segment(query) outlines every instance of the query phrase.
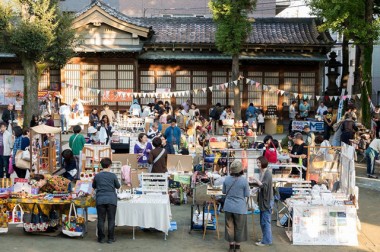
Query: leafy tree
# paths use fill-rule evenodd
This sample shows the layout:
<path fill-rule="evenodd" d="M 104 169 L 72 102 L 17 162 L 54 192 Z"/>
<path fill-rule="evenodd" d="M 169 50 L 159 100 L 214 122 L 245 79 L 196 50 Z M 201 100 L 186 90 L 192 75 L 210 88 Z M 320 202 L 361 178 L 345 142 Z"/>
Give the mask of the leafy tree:
<path fill-rule="evenodd" d="M 323 18 L 324 22 L 320 27 L 321 31 L 329 29 L 335 32 L 342 34 L 347 40 L 351 40 L 357 45 L 355 82 L 353 92 L 356 93 L 361 91 L 362 95 L 361 105 L 362 111 L 362 119 L 364 124 L 368 127 L 370 126 L 370 106 L 367 97 L 371 95 L 372 91 L 372 62 L 373 44 L 379 37 L 380 32 L 379 19 L 375 18 L 379 11 L 379 0 L 308 0 L 310 6 L 311 6 L 313 14 Z"/>
<path fill-rule="evenodd" d="M 32 115 L 38 113 L 38 83 L 43 71 L 48 68 L 59 68 L 65 65 L 68 59 L 72 57 L 73 53 L 72 49 L 75 41 L 75 32 L 71 27 L 73 18 L 69 14 L 65 14 L 59 11 L 57 0 L 11 0 L 8 4 L 0 3 L 0 47 L 2 51 L 13 53 L 19 58 L 24 70 L 24 107 L 26 108 L 24 114 L 24 126 L 30 122 Z"/>
<path fill-rule="evenodd" d="M 239 76 L 239 55 L 243 46 L 252 27 L 252 22 L 248 17 L 248 13 L 254 10 L 256 4 L 256 0 L 211 0 L 209 3 L 209 7 L 213 15 L 213 18 L 217 25 L 216 36 L 216 45 L 219 51 L 232 56 L 232 80 L 237 80 Z M 239 82 L 234 87 L 234 103 L 235 119 L 241 119 L 240 83 Z"/>

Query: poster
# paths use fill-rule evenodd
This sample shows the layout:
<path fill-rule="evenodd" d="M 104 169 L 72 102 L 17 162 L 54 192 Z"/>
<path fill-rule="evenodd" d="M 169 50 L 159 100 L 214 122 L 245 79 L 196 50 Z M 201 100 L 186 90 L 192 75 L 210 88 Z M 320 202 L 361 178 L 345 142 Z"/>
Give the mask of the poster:
<path fill-rule="evenodd" d="M 107 90 L 103 91 L 103 92 L 102 99 L 101 97 L 102 102 L 131 102 L 133 98 L 131 94 L 132 93 L 132 89 L 116 89 L 112 90 Z"/>
<path fill-rule="evenodd" d="M 311 131 L 314 132 L 320 132 L 324 131 L 324 122 L 320 121 L 293 121 L 292 124 L 292 131 L 303 131 L 305 125 L 309 125 Z"/>
<path fill-rule="evenodd" d="M 6 75 L 0 75 L 0 105 L 6 105 L 10 103 L 14 104 L 16 100 L 16 96 L 19 94 L 22 98 L 24 91 L 24 77 L 22 76 Z"/>

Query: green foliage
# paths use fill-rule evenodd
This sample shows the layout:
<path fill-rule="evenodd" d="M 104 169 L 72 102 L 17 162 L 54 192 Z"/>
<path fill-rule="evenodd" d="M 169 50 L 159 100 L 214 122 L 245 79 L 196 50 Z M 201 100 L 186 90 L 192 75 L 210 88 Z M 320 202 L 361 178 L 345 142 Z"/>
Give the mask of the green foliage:
<path fill-rule="evenodd" d="M 365 18 L 366 5 L 366 1 L 362 0 L 308 0 L 308 4 L 310 5 L 313 14 L 323 19 L 325 21 L 319 27 L 320 30 L 325 31 L 329 29 L 344 35 L 355 43 L 358 44 L 362 44 L 371 43 L 379 38 L 380 32 L 380 20 L 374 17 L 373 22 L 369 24 Z M 376 2 L 380 2 L 379 0 L 374 1 Z"/>
<path fill-rule="evenodd" d="M 211 0 L 209 3 L 209 7 L 212 12 L 214 21 L 215 21 L 217 26 L 216 37 L 216 45 L 219 50 L 225 53 L 230 55 L 239 54 L 243 44 L 244 44 L 249 33 L 251 29 L 252 24 L 248 17 L 248 13 L 254 9 L 256 5 L 256 0 Z"/>
<path fill-rule="evenodd" d="M 67 14 L 60 13 L 55 0 L 15 0 L 13 5 L 7 6 L 0 4 L 0 44 L 4 51 L 16 54 L 21 60 L 24 59 L 32 60 L 36 64 L 42 64 L 55 67 L 63 66 L 72 55 L 72 50 L 75 39 L 75 32 L 71 27 L 72 21 L 72 17 Z"/>

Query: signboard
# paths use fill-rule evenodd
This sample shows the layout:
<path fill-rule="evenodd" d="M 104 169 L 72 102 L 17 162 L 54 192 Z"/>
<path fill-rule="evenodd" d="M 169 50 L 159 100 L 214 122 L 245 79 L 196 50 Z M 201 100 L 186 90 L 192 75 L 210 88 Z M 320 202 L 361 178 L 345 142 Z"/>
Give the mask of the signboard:
<path fill-rule="evenodd" d="M 157 97 L 157 98 L 168 99 L 170 99 L 171 95 L 170 92 L 171 92 L 170 88 L 158 88 L 156 89 Z"/>
<path fill-rule="evenodd" d="M 292 124 L 292 131 L 303 131 L 305 125 L 307 125 L 309 126 L 311 131 L 314 132 L 323 132 L 324 130 L 324 122 L 318 121 L 293 121 Z"/>
<path fill-rule="evenodd" d="M 132 96 L 132 89 L 116 89 L 112 90 L 106 90 L 103 92 L 102 99 L 101 97 L 102 102 L 132 102 L 133 97 Z"/>
<path fill-rule="evenodd" d="M 24 91 L 24 77 L 22 76 L 6 75 L 0 75 L 0 105 L 6 105 L 10 103 L 14 104 L 16 100 L 16 96 L 18 95 L 22 98 Z"/>

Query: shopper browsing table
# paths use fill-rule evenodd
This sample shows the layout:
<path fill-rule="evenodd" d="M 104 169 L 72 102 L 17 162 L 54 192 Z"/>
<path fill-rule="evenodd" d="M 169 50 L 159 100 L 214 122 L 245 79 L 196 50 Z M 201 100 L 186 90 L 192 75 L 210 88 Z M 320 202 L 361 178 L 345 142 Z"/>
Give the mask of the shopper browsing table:
<path fill-rule="evenodd" d="M 230 167 L 230 175 L 225 180 L 223 184 L 223 194 L 225 194 L 224 210 L 225 212 L 225 239 L 229 242 L 230 246 L 229 251 L 232 252 L 240 252 L 240 243 L 247 240 L 247 209 L 246 198 L 249 197 L 249 187 L 247 179 L 243 177 L 242 162 L 235 160 Z"/>
<path fill-rule="evenodd" d="M 257 246 L 267 246 L 272 244 L 271 218 L 271 214 L 273 205 L 274 204 L 273 197 L 272 173 L 268 168 L 268 160 L 262 156 L 257 159 L 257 163 L 261 170 L 260 175 L 260 179 L 253 178 L 253 182 L 257 184 L 260 188 L 258 194 L 258 204 L 260 211 L 260 224 L 263 236 L 261 241 L 256 243 Z"/>
<path fill-rule="evenodd" d="M 365 153 L 366 157 L 367 165 L 367 174 L 368 178 L 373 178 L 377 179 L 379 177 L 374 175 L 375 167 L 375 160 L 378 159 L 380 151 L 380 139 L 374 139 L 370 144 Z"/>
<path fill-rule="evenodd" d="M 112 163 L 111 159 L 107 158 L 103 158 L 100 163 L 103 170 L 95 176 L 93 182 L 92 186 L 96 191 L 96 206 L 98 218 L 98 222 L 97 226 L 98 230 L 98 243 L 104 243 L 105 241 L 104 225 L 106 216 L 108 221 L 108 238 L 107 243 L 115 242 L 114 232 L 115 224 L 115 218 L 117 206 L 117 198 L 116 189 L 120 189 L 120 184 L 115 174 L 110 172 L 109 169 L 111 167 Z"/>
<path fill-rule="evenodd" d="M 152 168 L 151 173 L 166 173 L 167 171 L 167 155 L 166 151 L 162 146 L 162 141 L 160 137 L 157 137 L 153 139 L 152 143 L 154 148 L 149 154 L 148 163 L 152 165 Z"/>

